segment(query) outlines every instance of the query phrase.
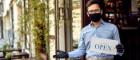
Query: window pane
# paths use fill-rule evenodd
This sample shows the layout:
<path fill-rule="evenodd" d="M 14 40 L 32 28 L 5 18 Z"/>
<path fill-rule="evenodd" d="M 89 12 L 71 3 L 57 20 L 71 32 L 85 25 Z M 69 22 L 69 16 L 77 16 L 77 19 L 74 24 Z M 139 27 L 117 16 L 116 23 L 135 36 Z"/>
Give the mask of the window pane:
<path fill-rule="evenodd" d="M 72 30 L 73 28 L 73 48 L 76 48 L 77 46 L 80 34 L 81 26 L 81 11 L 80 0 L 74 0 L 72 1 L 73 5 L 72 4 L 73 8 L 72 13 L 73 20 L 72 25 L 73 25 Z"/>

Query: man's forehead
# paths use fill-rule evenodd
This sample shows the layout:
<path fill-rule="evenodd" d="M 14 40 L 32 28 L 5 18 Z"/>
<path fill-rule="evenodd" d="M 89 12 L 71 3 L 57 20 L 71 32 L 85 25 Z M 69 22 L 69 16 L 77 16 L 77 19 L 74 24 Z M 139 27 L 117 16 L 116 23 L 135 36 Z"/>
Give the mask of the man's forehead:
<path fill-rule="evenodd" d="M 89 6 L 88 9 L 89 10 L 93 10 L 100 9 L 100 6 L 97 4 L 93 4 Z"/>

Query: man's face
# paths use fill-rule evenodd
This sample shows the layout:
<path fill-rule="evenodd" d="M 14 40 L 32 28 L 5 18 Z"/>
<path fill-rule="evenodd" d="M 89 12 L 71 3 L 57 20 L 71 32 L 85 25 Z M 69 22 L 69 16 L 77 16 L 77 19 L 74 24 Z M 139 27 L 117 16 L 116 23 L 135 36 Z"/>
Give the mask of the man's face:
<path fill-rule="evenodd" d="M 89 17 L 89 20 L 93 22 L 97 22 L 100 21 L 101 17 L 102 17 L 101 14 L 102 14 L 101 11 L 100 6 L 97 4 L 93 4 L 88 7 L 88 12 L 87 13 Z"/>
<path fill-rule="evenodd" d="M 89 14 L 100 13 L 101 13 L 101 10 L 99 5 L 97 4 L 93 4 L 89 6 L 87 10 L 88 10 L 87 14 L 88 14 L 89 17 Z"/>

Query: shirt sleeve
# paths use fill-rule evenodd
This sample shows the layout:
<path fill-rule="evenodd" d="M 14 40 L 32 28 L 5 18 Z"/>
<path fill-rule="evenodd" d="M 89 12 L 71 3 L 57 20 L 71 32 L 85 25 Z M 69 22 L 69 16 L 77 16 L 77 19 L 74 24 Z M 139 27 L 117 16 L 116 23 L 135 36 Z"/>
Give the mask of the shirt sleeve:
<path fill-rule="evenodd" d="M 69 57 L 72 58 L 76 58 L 81 56 L 85 54 L 86 50 L 85 44 L 84 41 L 85 43 L 84 39 L 83 32 L 81 32 L 80 36 L 79 45 L 78 43 L 78 48 L 76 50 L 69 52 L 68 53 Z"/>
<path fill-rule="evenodd" d="M 113 38 L 114 40 L 118 40 L 119 43 L 117 44 L 121 44 L 123 46 L 120 41 L 120 38 L 118 29 L 115 25 L 115 27 L 113 31 L 114 31 L 113 34 L 114 32 Z M 118 53 L 118 55 L 122 56 L 124 54 L 122 53 Z M 124 49 L 123 50 L 124 52 Z"/>
<path fill-rule="evenodd" d="M 118 40 L 120 44 L 120 38 L 118 29 L 115 25 L 113 32 L 114 36 L 113 34 L 113 39 L 116 40 Z"/>

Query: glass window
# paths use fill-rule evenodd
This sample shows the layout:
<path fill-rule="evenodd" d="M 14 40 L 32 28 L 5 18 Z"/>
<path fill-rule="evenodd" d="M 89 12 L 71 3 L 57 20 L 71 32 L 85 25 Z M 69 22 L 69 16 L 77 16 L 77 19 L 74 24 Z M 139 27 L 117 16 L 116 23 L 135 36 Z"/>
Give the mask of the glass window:
<path fill-rule="evenodd" d="M 81 24 L 81 7 L 80 3 L 81 5 L 80 0 L 72 0 L 72 5 L 73 3 L 72 8 L 73 6 L 72 14 L 73 22 L 72 23 L 73 37 L 73 45 L 72 43 L 73 47 L 73 48 L 77 48 L 78 42 L 80 36 Z"/>

